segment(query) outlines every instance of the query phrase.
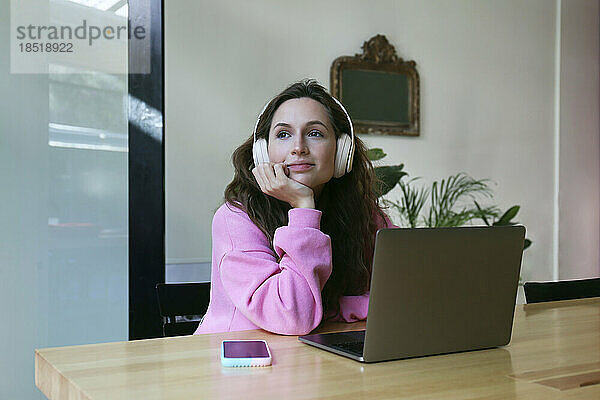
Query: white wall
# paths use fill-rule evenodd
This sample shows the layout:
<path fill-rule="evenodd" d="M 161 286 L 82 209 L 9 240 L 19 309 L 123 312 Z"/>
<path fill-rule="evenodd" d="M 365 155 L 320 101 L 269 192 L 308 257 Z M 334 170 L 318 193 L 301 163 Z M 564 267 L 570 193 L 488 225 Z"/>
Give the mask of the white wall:
<path fill-rule="evenodd" d="M 524 279 L 551 279 L 553 275 L 554 183 L 554 140 L 556 3 L 548 0 L 526 1 L 382 1 L 366 3 L 360 0 L 294 3 L 266 1 L 178 1 L 165 3 L 167 263 L 210 261 L 211 242 L 210 227 L 213 210 L 220 205 L 224 188 L 234 175 L 229 159 L 232 152 L 251 132 L 256 116 L 266 101 L 288 84 L 301 78 L 312 77 L 329 87 L 329 68 L 335 57 L 359 53 L 362 42 L 379 33 L 385 34 L 402 58 L 416 60 L 421 80 L 421 136 L 416 138 L 361 136 L 372 147 L 381 147 L 389 154 L 384 163 L 404 163 L 411 176 L 439 179 L 463 171 L 477 178 L 490 178 L 497 182 L 495 201 L 503 208 L 520 203 L 519 220 L 526 225 L 534 245 L 524 253 Z M 593 250 L 598 253 L 597 241 Z"/>
<path fill-rule="evenodd" d="M 559 231 L 559 278 L 566 279 L 600 276 L 600 259 L 599 254 L 600 232 L 600 173 L 599 162 L 600 158 L 599 115 L 600 110 L 599 95 L 599 9 L 597 1 L 577 0 L 562 1 L 562 24 L 560 68 L 560 169 L 559 194 L 560 208 Z"/>

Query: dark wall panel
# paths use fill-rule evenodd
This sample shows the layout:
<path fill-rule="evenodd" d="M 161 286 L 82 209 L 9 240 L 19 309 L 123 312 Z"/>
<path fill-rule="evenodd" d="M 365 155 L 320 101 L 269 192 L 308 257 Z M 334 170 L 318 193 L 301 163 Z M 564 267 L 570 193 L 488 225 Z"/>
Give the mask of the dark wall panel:
<path fill-rule="evenodd" d="M 159 0 L 129 0 L 129 27 L 138 26 L 150 27 L 151 46 L 144 46 L 141 41 L 129 40 L 129 71 L 140 71 L 140 63 L 146 62 L 150 56 L 151 70 L 149 74 L 129 73 L 129 340 L 158 337 L 162 336 L 162 323 L 159 313 L 155 287 L 157 283 L 164 282 L 165 272 L 165 250 L 164 246 L 165 228 L 164 159 L 164 84 L 163 61 L 163 2 Z"/>

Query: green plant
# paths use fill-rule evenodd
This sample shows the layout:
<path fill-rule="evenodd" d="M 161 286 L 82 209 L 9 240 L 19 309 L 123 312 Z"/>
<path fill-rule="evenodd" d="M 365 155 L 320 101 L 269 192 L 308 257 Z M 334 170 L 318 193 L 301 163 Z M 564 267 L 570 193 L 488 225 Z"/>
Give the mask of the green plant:
<path fill-rule="evenodd" d="M 480 217 L 487 226 L 501 226 L 514 225 L 519 223 L 511 219 L 515 218 L 520 209 L 521 206 L 515 205 L 502 214 L 498 219 L 494 219 L 498 217 L 493 215 L 494 221 L 493 219 L 491 223 L 489 218 L 482 214 L 478 216 Z M 524 242 L 524 249 L 528 248 L 532 244 L 531 240 L 526 238 Z M 478 203 L 475 200 L 474 202 L 476 206 L 479 210 L 483 210 Z"/>
<path fill-rule="evenodd" d="M 479 197 L 492 198 L 492 191 L 488 185 L 488 179 L 476 180 L 463 173 L 460 173 L 432 183 L 431 188 L 415 188 L 413 183 L 420 178 L 414 178 L 406 182 L 399 182 L 402 195 L 399 202 L 384 200 L 385 204 L 397 210 L 404 224 L 411 227 L 425 226 L 430 227 L 446 227 L 461 226 L 476 218 L 494 218 L 499 213 L 495 206 L 481 207 L 474 204 Z M 422 212 L 427 202 L 429 206 L 426 211 Z"/>
<path fill-rule="evenodd" d="M 422 226 L 431 227 L 447 227 L 462 226 L 474 220 L 481 219 L 486 225 L 491 226 L 513 225 L 518 222 L 513 221 L 521 207 L 517 205 L 511 207 L 503 214 L 497 206 L 481 206 L 477 199 L 493 199 L 493 192 L 489 186 L 489 179 L 483 179 L 477 180 L 464 173 L 459 173 L 442 180 L 433 182 L 430 188 L 426 187 L 415 187 L 414 183 L 420 178 L 414 178 L 403 182 L 402 177 L 409 175 L 403 170 L 404 164 L 399 165 L 374 167 L 376 174 L 379 179 L 379 183 L 375 188 L 376 192 L 380 197 L 390 192 L 397 184 L 400 188 L 401 196 L 399 201 L 383 200 L 384 204 L 396 210 L 401 218 L 399 226 L 416 227 Z M 382 149 L 376 148 L 368 150 L 369 159 L 373 161 L 380 160 L 386 156 Z M 532 244 L 531 240 L 525 238 L 524 250 Z M 428 209 L 423 211 L 428 203 Z"/>
<path fill-rule="evenodd" d="M 397 210 L 402 220 L 404 225 L 412 227 L 424 226 L 431 227 L 444 227 L 461 226 L 477 217 L 494 217 L 497 213 L 496 207 L 475 207 L 472 202 L 479 197 L 492 197 L 492 192 L 488 185 L 488 180 L 476 180 L 463 173 L 459 173 L 446 179 L 434 182 L 430 188 L 423 187 L 415 188 L 414 183 L 420 178 L 414 178 L 406 182 L 400 181 L 399 184 L 402 194 L 399 202 L 385 200 L 385 204 Z M 429 206 L 426 212 L 422 213 L 424 207 L 428 202 Z"/>
<path fill-rule="evenodd" d="M 375 193 L 380 197 L 386 194 L 396 186 L 403 176 L 407 175 L 407 173 L 403 171 L 404 164 L 399 165 L 385 166 L 380 166 L 374 168 L 377 179 L 374 189 Z M 368 149 L 367 154 L 369 160 L 374 161 L 380 160 L 386 156 L 382 149 L 378 148 L 374 148 L 372 149 Z"/>
<path fill-rule="evenodd" d="M 399 214 L 404 220 L 404 224 L 411 227 L 417 227 L 419 223 L 419 216 L 429 194 L 429 189 L 424 187 L 417 189 L 415 189 L 409 185 L 420 178 L 414 178 L 406 183 L 401 181 L 399 184 L 402 192 L 402 196 L 400 202 L 400 209 L 404 211 Z M 389 203 L 395 205 L 395 204 L 391 202 Z"/>

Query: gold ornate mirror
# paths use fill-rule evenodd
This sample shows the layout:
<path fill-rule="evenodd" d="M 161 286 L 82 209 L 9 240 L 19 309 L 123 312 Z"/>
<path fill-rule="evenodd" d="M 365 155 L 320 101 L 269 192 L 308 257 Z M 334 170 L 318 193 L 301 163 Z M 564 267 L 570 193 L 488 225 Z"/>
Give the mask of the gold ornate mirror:
<path fill-rule="evenodd" d="M 419 76 L 416 70 L 414 61 L 406 61 L 398 57 L 394 48 L 383 35 L 377 35 L 363 43 L 362 47 L 363 53 L 353 56 L 342 56 L 333 61 L 330 71 L 330 84 L 332 95 L 339 99 L 347 109 L 352 119 L 357 133 L 419 136 Z"/>

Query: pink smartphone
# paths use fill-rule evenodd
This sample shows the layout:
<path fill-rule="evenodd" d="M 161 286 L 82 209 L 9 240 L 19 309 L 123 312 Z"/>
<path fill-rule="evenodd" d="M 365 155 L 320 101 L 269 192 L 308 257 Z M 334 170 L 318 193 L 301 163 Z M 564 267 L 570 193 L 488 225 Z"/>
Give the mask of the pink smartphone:
<path fill-rule="evenodd" d="M 222 343 L 221 360 L 223 366 L 232 367 L 243 367 L 266 366 L 271 365 L 272 359 L 271 354 L 266 341 L 262 340 L 224 340 Z"/>

